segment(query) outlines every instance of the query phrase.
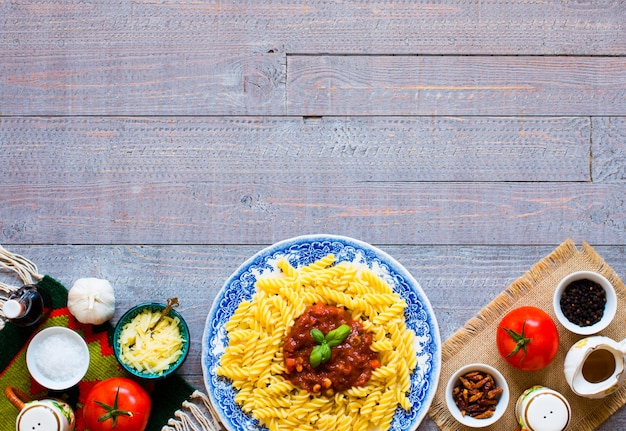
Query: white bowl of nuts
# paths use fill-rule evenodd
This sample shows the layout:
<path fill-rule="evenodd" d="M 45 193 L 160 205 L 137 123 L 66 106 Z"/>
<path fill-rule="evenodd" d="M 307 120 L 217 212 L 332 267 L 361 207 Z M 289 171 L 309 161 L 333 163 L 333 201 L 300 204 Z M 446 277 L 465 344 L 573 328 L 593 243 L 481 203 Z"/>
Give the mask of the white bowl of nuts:
<path fill-rule="evenodd" d="M 466 426 L 476 428 L 486 427 L 495 423 L 506 411 L 509 401 L 509 389 L 506 381 L 502 374 L 495 368 L 486 364 L 478 363 L 472 363 L 462 367 L 453 374 L 448 381 L 445 394 L 447 406 L 451 414 L 457 421 Z"/>

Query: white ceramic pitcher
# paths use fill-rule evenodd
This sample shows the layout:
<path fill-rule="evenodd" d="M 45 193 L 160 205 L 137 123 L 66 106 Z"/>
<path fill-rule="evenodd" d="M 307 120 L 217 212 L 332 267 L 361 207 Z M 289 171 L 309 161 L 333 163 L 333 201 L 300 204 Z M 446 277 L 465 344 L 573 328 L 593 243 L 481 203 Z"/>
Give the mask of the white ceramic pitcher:
<path fill-rule="evenodd" d="M 592 336 L 581 339 L 572 346 L 566 356 L 564 364 L 564 372 L 566 380 L 574 393 L 587 398 L 603 398 L 611 394 L 623 383 L 626 378 L 625 368 L 626 364 L 626 339 L 619 342 L 604 336 Z"/>

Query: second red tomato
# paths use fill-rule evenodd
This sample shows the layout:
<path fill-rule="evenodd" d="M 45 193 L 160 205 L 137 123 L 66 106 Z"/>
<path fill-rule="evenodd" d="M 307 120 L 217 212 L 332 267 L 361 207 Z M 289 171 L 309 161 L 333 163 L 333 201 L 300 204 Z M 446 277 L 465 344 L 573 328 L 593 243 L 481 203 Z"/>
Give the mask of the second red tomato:
<path fill-rule="evenodd" d="M 151 400 L 149 394 L 136 382 L 128 378 L 120 377 L 112 377 L 96 384 L 87 395 L 83 410 L 86 428 L 90 431 L 144 431 L 147 425 L 151 410 Z"/>
<path fill-rule="evenodd" d="M 546 312 L 536 307 L 530 306 L 523 306 L 510 311 L 502 320 L 497 329 L 496 337 L 497 347 L 500 354 L 509 364 L 518 369 L 525 371 L 535 371 L 544 368 L 551 363 L 558 351 L 559 345 L 559 338 L 558 331 L 554 322 Z"/>

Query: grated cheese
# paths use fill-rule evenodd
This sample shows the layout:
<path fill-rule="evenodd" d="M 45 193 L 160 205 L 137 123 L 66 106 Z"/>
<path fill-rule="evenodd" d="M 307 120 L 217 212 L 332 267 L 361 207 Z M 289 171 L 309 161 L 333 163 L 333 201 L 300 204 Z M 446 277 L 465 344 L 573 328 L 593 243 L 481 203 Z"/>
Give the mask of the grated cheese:
<path fill-rule="evenodd" d="M 123 327 L 119 337 L 120 351 L 120 358 L 124 363 L 141 372 L 163 374 L 182 354 L 182 346 L 184 341 L 181 335 L 179 327 L 180 319 L 164 316 L 154 329 L 149 328 L 158 321 L 161 313 L 145 310 Z"/>

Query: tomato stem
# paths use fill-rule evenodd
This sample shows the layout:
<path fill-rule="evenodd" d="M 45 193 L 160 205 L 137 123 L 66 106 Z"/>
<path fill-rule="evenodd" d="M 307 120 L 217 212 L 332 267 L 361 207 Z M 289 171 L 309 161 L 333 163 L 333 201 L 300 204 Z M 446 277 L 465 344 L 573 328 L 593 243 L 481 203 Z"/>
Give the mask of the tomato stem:
<path fill-rule="evenodd" d="M 520 351 L 520 348 L 523 352 L 523 355 L 520 361 L 520 365 L 525 358 L 527 353 L 527 345 L 531 342 L 532 338 L 525 337 L 525 327 L 526 321 L 524 321 L 522 325 L 521 333 L 518 333 L 508 328 L 500 327 L 502 329 L 516 342 L 516 346 L 506 357 L 508 358 L 514 355 Z"/>
<path fill-rule="evenodd" d="M 102 422 L 110 419 L 112 420 L 112 424 L 111 428 L 115 428 L 117 424 L 117 420 L 118 416 L 125 416 L 132 417 L 133 413 L 129 411 L 119 409 L 118 404 L 118 400 L 120 387 L 118 386 L 114 401 L 113 406 L 107 404 L 97 400 L 93 401 L 107 411 L 104 415 L 98 418 L 98 422 Z"/>

